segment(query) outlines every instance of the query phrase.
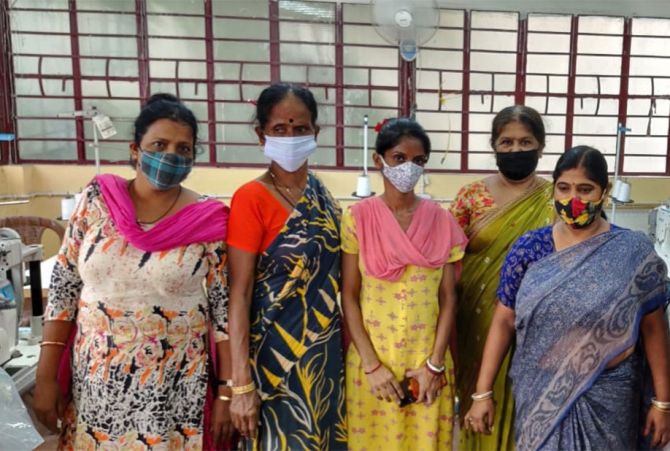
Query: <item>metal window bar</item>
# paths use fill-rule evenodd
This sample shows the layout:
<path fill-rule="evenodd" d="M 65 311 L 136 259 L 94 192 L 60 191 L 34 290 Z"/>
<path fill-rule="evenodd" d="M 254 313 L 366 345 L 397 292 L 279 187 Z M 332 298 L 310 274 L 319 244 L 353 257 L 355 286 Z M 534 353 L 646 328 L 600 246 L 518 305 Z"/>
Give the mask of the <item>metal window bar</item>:
<path fill-rule="evenodd" d="M 373 50 L 395 49 L 389 45 L 346 42 L 344 29 L 346 25 L 366 26 L 362 23 L 345 21 L 343 12 L 350 4 L 336 3 L 334 20 L 316 20 L 312 22 L 334 26 L 335 42 L 310 42 L 311 45 L 334 49 L 335 61 L 331 64 L 281 62 L 279 48 L 281 44 L 302 44 L 295 40 L 281 40 L 280 25 L 287 23 L 307 23 L 304 19 L 280 17 L 279 2 L 269 1 L 268 17 L 251 17 L 232 14 L 212 14 L 212 0 L 203 0 L 203 13 L 147 12 L 144 0 L 136 0 L 134 11 L 77 10 L 77 0 L 69 0 L 68 9 L 12 8 L 5 12 L 9 16 L 13 11 L 34 12 L 63 12 L 69 15 L 70 32 L 7 30 L 5 36 L 70 36 L 72 55 L 59 55 L 14 51 L 10 64 L 15 58 L 60 59 L 71 60 L 72 73 L 66 75 L 16 70 L 11 80 L 35 80 L 43 92 L 46 81 L 72 83 L 73 94 L 15 94 L 13 87 L 9 97 L 14 102 L 40 98 L 72 100 L 77 110 L 87 102 L 118 100 L 145 102 L 153 82 L 172 82 L 177 88 L 182 84 L 192 83 L 196 89 L 206 89 L 207 118 L 200 118 L 209 135 L 207 146 L 210 165 L 235 166 L 254 166 L 243 162 L 217 162 L 217 146 L 255 146 L 251 143 L 227 141 L 217 136 L 218 127 L 229 125 L 247 125 L 243 121 L 216 118 L 216 109 L 223 104 L 245 104 L 245 98 L 231 99 L 217 99 L 217 86 L 264 86 L 278 78 L 282 67 L 304 66 L 310 87 L 323 89 L 332 95 L 323 105 L 335 108 L 335 121 L 321 126 L 335 128 L 335 145 L 320 147 L 332 148 L 336 156 L 333 164 L 324 167 L 354 169 L 344 156 L 359 147 L 347 141 L 347 136 L 357 129 L 359 125 L 345 122 L 345 111 L 358 111 L 372 108 L 393 114 L 399 111 L 409 111 L 408 96 L 400 95 L 398 87 L 374 83 L 371 75 L 377 71 L 401 71 L 398 65 L 367 65 L 358 62 L 345 64 L 346 49 Z M 421 51 L 442 52 L 460 52 L 462 60 L 459 69 L 420 67 L 422 73 L 435 75 L 439 82 L 434 88 L 417 87 L 416 95 L 435 96 L 440 99 L 442 95 L 461 96 L 461 109 L 444 104 L 439 100 L 424 104 L 418 101 L 417 113 L 437 113 L 460 114 L 460 121 L 451 133 L 460 135 L 460 149 L 449 150 L 460 153 L 458 170 L 440 169 L 449 172 L 473 172 L 468 163 L 468 155 L 489 151 L 470 148 L 470 137 L 482 135 L 483 131 L 471 130 L 470 115 L 481 113 L 473 110 L 470 99 L 474 95 L 501 98 L 511 96 L 517 104 L 537 97 L 545 99 L 547 106 L 551 98 L 566 99 L 565 110 L 555 116 L 565 119 L 565 132 L 549 135 L 563 138 L 566 147 L 570 146 L 575 138 L 590 137 L 587 133 L 573 133 L 575 118 L 596 117 L 575 110 L 575 102 L 587 99 L 604 99 L 619 100 L 618 114 L 598 112 L 597 117 L 628 120 L 645 116 L 627 113 L 628 100 L 670 100 L 670 94 L 661 92 L 650 95 L 628 92 L 628 83 L 650 76 L 630 73 L 633 56 L 668 60 L 664 55 L 631 55 L 630 40 L 636 38 L 670 39 L 670 36 L 631 33 L 632 19 L 626 19 L 624 33 L 598 32 L 579 32 L 579 17 L 573 17 L 571 31 L 549 31 L 529 29 L 527 19 L 520 19 L 517 28 L 471 26 L 472 12 L 463 11 L 463 26 L 441 26 L 439 30 L 450 30 L 462 33 L 464 47 L 427 45 Z M 111 38 L 133 37 L 137 39 L 137 56 L 79 55 L 77 12 L 103 14 L 109 17 L 135 15 L 137 34 L 86 33 L 86 37 Z M 268 41 L 256 39 L 222 37 L 214 35 L 214 19 L 254 20 L 267 23 L 270 33 L 270 61 L 263 62 L 216 58 L 213 47 L 215 43 Z M 590 76 L 577 72 L 578 57 L 621 57 L 622 74 L 617 75 L 607 74 L 598 76 L 598 80 L 620 80 L 619 94 L 603 92 L 587 93 L 577 92 L 577 81 Z M 170 16 L 202 19 L 205 26 L 205 37 L 153 36 L 148 33 L 147 19 L 152 16 Z M 206 50 L 205 58 L 169 58 L 151 57 L 148 46 L 153 39 L 176 39 L 204 43 Z M 471 34 L 478 31 L 517 34 L 517 50 L 497 51 L 471 48 Z M 166 77 L 149 74 L 149 63 L 158 61 L 180 63 L 204 63 L 207 69 L 204 77 Z M 483 54 L 490 53 L 507 54 L 516 58 L 516 71 L 489 72 L 470 69 L 472 53 Z M 625 44 L 621 54 L 577 52 L 578 36 L 621 37 Z M 534 55 L 566 57 L 570 59 L 568 74 L 531 72 L 527 70 L 527 58 Z M 85 154 L 86 139 L 83 119 L 76 119 L 76 137 L 62 138 L 18 136 L 17 146 L 24 142 L 57 140 L 74 143 L 77 147 L 77 158 L 62 163 L 90 163 Z M 221 77 L 214 79 L 216 66 L 238 64 L 242 74 L 243 67 L 270 66 L 271 75 L 268 80 Z M 542 34 L 570 36 L 570 51 L 529 51 L 527 43 L 533 36 Z M 499 76 L 515 76 L 514 89 L 472 90 L 470 80 L 473 75 L 490 75 L 494 84 Z M 567 77 L 566 92 L 551 91 L 549 82 L 544 93 L 528 89 L 528 76 Z M 110 66 L 123 61 L 138 61 L 138 76 L 110 75 Z M 105 75 L 82 74 L 80 65 L 87 60 L 103 60 L 106 66 Z M 112 88 L 115 82 L 138 83 L 139 97 L 115 95 Z M 377 92 L 396 93 L 399 102 L 398 108 L 373 104 Z M 104 82 L 106 87 L 106 96 L 84 94 L 81 89 L 82 82 Z M 317 68 L 334 70 L 334 81 L 326 83 L 310 80 L 310 71 Z M 346 93 L 353 90 L 367 91 L 367 105 L 346 105 Z M 345 71 L 358 69 L 368 71 L 367 83 L 346 83 Z M 50 116 L 27 116 L 17 114 L 17 107 L 12 104 L 10 124 L 23 120 L 56 119 Z M 460 89 L 443 88 L 442 80 L 449 75 L 461 77 Z M 17 155 L 15 162 L 60 162 L 55 160 L 33 159 Z M 665 157 L 665 175 L 670 175 L 670 142 L 666 137 L 668 153 Z M 632 132 L 628 137 L 645 136 L 662 139 L 658 132 L 646 134 Z M 202 98 L 184 93 L 183 101 L 203 102 Z M 658 81 L 670 78 L 670 74 L 657 74 L 652 77 Z M 0 162 L 6 162 L 8 151 L 3 149 Z M 6 83 L 0 86 L 0 94 L 7 93 Z M 645 174 L 623 171 L 625 175 Z M 445 130 L 428 130 L 437 134 Z M 623 152 L 621 157 L 624 161 L 628 153 Z M 107 141 L 123 143 L 123 139 Z M 108 163 L 126 164 L 122 162 L 104 161 Z M 636 157 L 648 155 L 635 153 Z"/>

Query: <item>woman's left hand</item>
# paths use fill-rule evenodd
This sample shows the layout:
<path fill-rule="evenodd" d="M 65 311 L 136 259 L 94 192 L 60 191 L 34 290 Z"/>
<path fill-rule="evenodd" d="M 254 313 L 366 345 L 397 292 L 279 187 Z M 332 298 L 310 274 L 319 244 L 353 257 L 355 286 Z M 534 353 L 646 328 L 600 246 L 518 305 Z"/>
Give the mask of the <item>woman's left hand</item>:
<path fill-rule="evenodd" d="M 416 402 L 424 402 L 426 406 L 430 406 L 439 396 L 443 385 L 444 375 L 435 375 L 428 370 L 424 364 L 416 369 L 405 372 L 407 377 L 413 377 L 419 383 L 419 395 Z"/>
<path fill-rule="evenodd" d="M 231 440 L 234 429 L 232 422 L 230 411 L 230 401 L 223 401 L 217 397 L 214 401 L 212 409 L 212 414 L 211 425 L 213 441 L 214 445 L 219 445 L 221 441 L 228 442 Z"/>
<path fill-rule="evenodd" d="M 651 448 L 663 448 L 670 440 L 670 412 L 664 412 L 652 406 L 649 410 L 644 428 L 643 435 L 646 436 L 653 432 L 650 443 Z"/>

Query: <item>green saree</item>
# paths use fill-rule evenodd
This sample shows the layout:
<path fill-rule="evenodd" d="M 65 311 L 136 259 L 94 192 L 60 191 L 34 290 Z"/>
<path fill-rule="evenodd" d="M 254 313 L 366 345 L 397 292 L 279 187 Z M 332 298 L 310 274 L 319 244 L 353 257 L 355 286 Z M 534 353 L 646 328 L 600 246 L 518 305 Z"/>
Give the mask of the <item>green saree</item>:
<path fill-rule="evenodd" d="M 510 246 L 525 232 L 550 224 L 554 219 L 553 196 L 553 184 L 543 179 L 539 179 L 521 198 L 499 207 L 494 207 L 470 224 L 465 230 L 469 242 L 463 262 L 463 272 L 457 287 L 459 301 L 457 313 L 457 355 L 456 374 L 461 418 L 471 407 L 471 395 L 474 391 L 484 346 L 497 301 L 496 295 L 501 267 Z M 496 405 L 495 422 L 491 435 L 476 434 L 462 430 L 459 449 L 468 450 L 514 450 L 514 430 L 513 426 L 514 408 L 510 381 L 507 377 L 509 354 L 503 361 L 493 388 Z"/>

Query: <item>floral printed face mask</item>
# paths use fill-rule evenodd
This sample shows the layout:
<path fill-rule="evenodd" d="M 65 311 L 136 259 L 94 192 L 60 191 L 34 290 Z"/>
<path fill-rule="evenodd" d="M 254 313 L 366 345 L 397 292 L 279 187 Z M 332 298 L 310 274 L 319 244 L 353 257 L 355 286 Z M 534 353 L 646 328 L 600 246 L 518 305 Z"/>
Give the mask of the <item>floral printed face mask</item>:
<path fill-rule="evenodd" d="M 407 193 L 413 190 L 418 181 L 424 172 L 424 168 L 410 161 L 395 166 L 391 166 L 381 157 L 384 167 L 382 172 L 392 185 L 401 193 Z"/>
<path fill-rule="evenodd" d="M 584 228 L 593 223 L 601 212 L 604 199 L 596 201 L 584 201 L 576 197 L 559 200 L 555 200 L 555 207 L 558 214 L 563 221 L 569 226 L 574 229 L 579 229 Z"/>

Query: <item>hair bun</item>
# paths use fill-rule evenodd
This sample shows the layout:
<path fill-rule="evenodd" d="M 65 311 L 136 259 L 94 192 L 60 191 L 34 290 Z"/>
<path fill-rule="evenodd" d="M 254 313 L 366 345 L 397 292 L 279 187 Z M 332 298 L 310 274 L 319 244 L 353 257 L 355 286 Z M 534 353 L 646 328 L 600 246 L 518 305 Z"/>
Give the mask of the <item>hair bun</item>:
<path fill-rule="evenodd" d="M 180 103 L 180 101 L 177 97 L 172 94 L 166 93 L 156 93 L 151 96 L 146 103 L 146 105 L 149 105 L 155 103 L 155 102 L 164 101 L 176 103 Z"/>

